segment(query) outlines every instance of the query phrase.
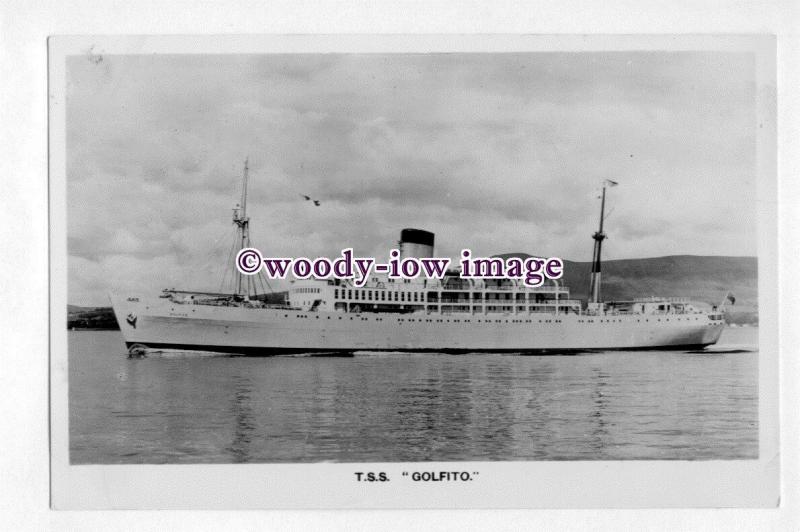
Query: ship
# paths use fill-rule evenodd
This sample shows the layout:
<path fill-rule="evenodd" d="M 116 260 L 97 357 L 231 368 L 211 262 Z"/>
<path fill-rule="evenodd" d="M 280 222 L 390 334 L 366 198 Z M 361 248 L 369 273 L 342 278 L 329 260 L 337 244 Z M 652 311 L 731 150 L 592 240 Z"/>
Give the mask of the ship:
<path fill-rule="evenodd" d="M 141 356 L 156 350 L 172 350 L 258 356 L 289 354 L 345 355 L 360 352 L 492 353 L 553 354 L 600 350 L 701 349 L 717 342 L 724 329 L 724 301 L 717 306 L 678 297 L 649 297 L 618 301 L 601 301 L 602 249 L 607 188 L 618 184 L 606 179 L 602 187 L 599 230 L 592 235 L 594 242 L 588 302 L 570 297 L 570 290 L 556 279 L 534 288 L 515 278 L 462 278 L 458 269 L 448 270 L 441 279 L 396 279 L 374 272 L 361 287 L 349 279 L 293 279 L 282 301 L 267 298 L 256 277 L 236 272 L 234 289 L 229 293 L 166 289 L 156 295 L 137 294 L 109 295 L 130 356 Z M 420 228 L 401 229 L 399 244 L 400 257 L 434 258 L 435 234 Z M 240 248 L 251 248 L 247 202 L 248 164 L 245 160 L 241 199 L 232 212 Z"/>

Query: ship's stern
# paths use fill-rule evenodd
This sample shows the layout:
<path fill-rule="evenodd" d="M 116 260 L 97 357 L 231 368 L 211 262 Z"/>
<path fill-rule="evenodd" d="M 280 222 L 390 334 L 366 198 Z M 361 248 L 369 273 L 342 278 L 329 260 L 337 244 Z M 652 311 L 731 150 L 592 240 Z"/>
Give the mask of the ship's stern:
<path fill-rule="evenodd" d="M 719 340 L 725 327 L 724 314 L 712 313 L 707 315 L 707 324 L 702 334 L 702 338 L 701 345 L 706 346 L 716 344 Z"/>

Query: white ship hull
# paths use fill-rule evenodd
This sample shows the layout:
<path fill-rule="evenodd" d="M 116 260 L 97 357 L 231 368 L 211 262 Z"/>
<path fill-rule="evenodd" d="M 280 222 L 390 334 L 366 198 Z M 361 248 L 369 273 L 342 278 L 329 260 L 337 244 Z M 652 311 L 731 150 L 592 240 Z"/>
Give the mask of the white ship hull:
<path fill-rule="evenodd" d="M 131 348 L 138 344 L 147 348 L 196 350 L 258 355 L 298 352 L 347 352 L 369 350 L 457 352 L 558 352 L 588 350 L 698 348 L 715 343 L 722 333 L 723 322 L 705 313 L 658 315 L 629 314 L 595 316 L 573 314 L 453 314 L 347 313 L 336 311 L 310 311 L 181 304 L 162 298 L 112 297 L 112 304 L 127 346 Z"/>

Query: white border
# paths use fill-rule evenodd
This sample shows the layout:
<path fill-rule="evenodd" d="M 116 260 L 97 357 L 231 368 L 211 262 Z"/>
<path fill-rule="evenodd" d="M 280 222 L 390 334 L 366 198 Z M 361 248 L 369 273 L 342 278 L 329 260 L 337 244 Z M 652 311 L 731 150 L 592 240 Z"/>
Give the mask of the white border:
<path fill-rule="evenodd" d="M 777 390 L 776 181 L 775 177 L 774 40 L 770 37 L 506 36 L 439 36 L 414 36 L 118 37 L 55 37 L 50 40 L 51 272 L 51 377 L 53 506 L 60 509 L 152 508 L 163 509 L 348 508 L 594 508 L 621 507 L 775 507 L 778 499 Z M 66 297 L 66 202 L 64 102 L 66 56 L 85 55 L 90 48 L 94 54 L 303 53 L 350 52 L 364 53 L 643 50 L 713 50 L 753 52 L 756 62 L 759 109 L 757 210 L 759 223 L 760 340 L 759 460 L 724 461 L 595 461 L 368 464 L 306 464 L 69 466 L 68 431 Z M 455 470 L 480 471 L 477 481 L 465 483 L 413 483 L 401 477 L 402 471 L 451 471 Z M 385 471 L 393 481 L 380 484 L 355 482 L 355 471 Z"/>
<path fill-rule="evenodd" d="M 799 117 L 796 87 L 800 85 L 800 36 L 796 33 L 800 16 L 794 1 L 757 2 L 626 0 L 593 1 L 542 0 L 532 5 L 509 0 L 499 0 L 486 4 L 461 0 L 444 3 L 399 1 L 378 6 L 364 0 L 351 0 L 346 7 L 330 0 L 269 2 L 257 5 L 241 0 L 231 0 L 222 7 L 198 0 L 170 3 L 76 0 L 66 5 L 55 0 L 10 0 L 0 5 L 0 79 L 4 95 L 0 103 L 0 173 L 5 191 L 0 197 L 0 237 L 5 249 L 0 265 L 1 293 L 6 300 L 0 307 L 0 330 L 3 336 L 3 370 L 0 374 L 0 426 L 5 437 L 0 462 L 0 522 L 16 530 L 67 529 L 100 530 L 199 530 L 260 528 L 305 529 L 359 529 L 369 527 L 400 530 L 427 528 L 583 530 L 658 529 L 797 530 L 800 481 L 798 474 L 798 446 L 786 443 L 800 441 L 797 406 L 800 369 L 796 355 L 800 339 L 800 328 L 794 326 L 800 307 L 795 276 L 800 269 L 798 246 L 800 182 L 791 178 L 800 174 Z M 782 499 L 779 510 L 716 510 L 474 511 L 246 512 L 49 512 L 49 491 L 47 318 L 47 173 L 46 36 L 53 34 L 143 34 L 318 33 L 338 33 L 688 33 L 770 33 L 778 35 L 779 192 L 781 343 L 786 352 L 781 362 Z"/>

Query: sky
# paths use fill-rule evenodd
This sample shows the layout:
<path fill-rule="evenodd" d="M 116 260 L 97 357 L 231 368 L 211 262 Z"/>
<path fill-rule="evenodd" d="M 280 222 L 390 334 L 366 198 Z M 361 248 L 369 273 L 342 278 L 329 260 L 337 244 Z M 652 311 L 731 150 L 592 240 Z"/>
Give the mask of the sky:
<path fill-rule="evenodd" d="M 250 158 L 248 205 L 253 245 L 270 257 L 337 257 L 343 248 L 353 247 L 356 254 L 384 260 L 404 227 L 422 228 L 436 233 L 436 256 L 456 258 L 463 247 L 478 257 L 513 251 L 589 262 L 599 214 L 599 189 L 605 178 L 620 183 L 608 191 L 604 260 L 685 254 L 755 256 L 758 251 L 755 212 L 756 158 L 756 86 L 753 54 L 716 52 L 479 53 L 472 54 L 105 55 L 68 57 L 66 130 L 69 303 L 90 306 L 108 305 L 108 292 L 154 294 L 165 288 L 215 291 L 221 289 L 234 236 L 231 213 L 239 199 L 244 159 Z M 301 198 L 302 194 L 319 200 L 319 207 Z"/>

